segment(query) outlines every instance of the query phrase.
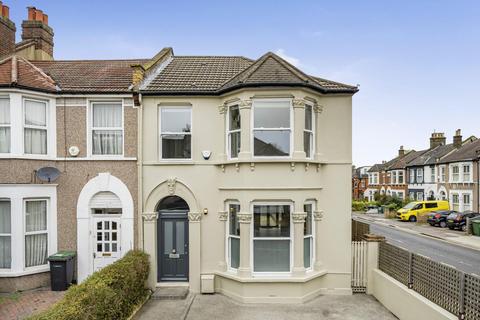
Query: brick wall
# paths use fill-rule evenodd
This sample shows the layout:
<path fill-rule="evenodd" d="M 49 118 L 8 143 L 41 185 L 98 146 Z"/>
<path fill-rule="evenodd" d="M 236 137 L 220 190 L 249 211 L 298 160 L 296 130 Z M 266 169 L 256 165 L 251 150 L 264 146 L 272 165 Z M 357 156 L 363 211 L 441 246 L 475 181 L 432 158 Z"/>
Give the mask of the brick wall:
<path fill-rule="evenodd" d="M 16 30 L 15 25 L 11 20 L 0 15 L 0 57 L 13 53 L 15 48 L 15 34 Z"/>

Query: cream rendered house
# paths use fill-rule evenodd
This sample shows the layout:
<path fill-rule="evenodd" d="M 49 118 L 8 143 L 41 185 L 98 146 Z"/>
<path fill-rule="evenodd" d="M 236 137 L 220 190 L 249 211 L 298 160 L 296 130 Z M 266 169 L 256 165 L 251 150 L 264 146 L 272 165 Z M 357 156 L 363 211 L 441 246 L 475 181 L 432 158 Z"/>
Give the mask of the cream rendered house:
<path fill-rule="evenodd" d="M 139 196 L 141 200 L 139 227 L 140 244 L 150 254 L 152 267 L 149 283 L 151 287 L 172 283 L 188 285 L 193 292 L 219 292 L 244 302 L 301 302 L 321 293 L 351 294 L 351 252 L 350 248 L 352 97 L 358 88 L 307 75 L 274 54 L 269 52 L 255 61 L 242 57 L 194 56 L 174 56 L 172 48 L 165 48 L 149 62 L 135 67 L 134 77 L 137 85 L 139 112 Z"/>

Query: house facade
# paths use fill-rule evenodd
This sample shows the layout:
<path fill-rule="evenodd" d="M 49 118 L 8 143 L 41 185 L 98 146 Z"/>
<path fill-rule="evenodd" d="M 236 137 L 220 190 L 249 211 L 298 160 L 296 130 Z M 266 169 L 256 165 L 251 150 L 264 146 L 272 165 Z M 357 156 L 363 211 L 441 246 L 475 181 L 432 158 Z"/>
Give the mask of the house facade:
<path fill-rule="evenodd" d="M 137 78 L 136 87 L 139 93 L 139 129 L 141 133 L 139 147 L 140 174 L 139 179 L 142 219 L 138 221 L 141 244 L 151 258 L 150 287 L 161 286 L 173 281 L 185 283 L 193 292 L 220 292 L 243 302 L 264 302 L 301 301 L 322 293 L 351 293 L 350 276 L 351 142 L 351 113 L 352 97 L 358 88 L 307 75 L 274 54 L 268 53 L 256 60 L 239 57 L 217 57 L 176 56 L 171 48 L 165 48 L 150 61 L 135 67 Z"/>
<path fill-rule="evenodd" d="M 365 193 L 369 186 L 369 177 L 368 170 L 372 167 L 366 166 L 357 168 L 353 168 L 352 173 L 352 199 L 357 200 L 362 200 L 368 198 L 368 194 Z"/>
<path fill-rule="evenodd" d="M 28 8 L 28 19 L 22 23 L 22 43 L 0 42 L 0 166 L 0 273 L 0 291 L 18 291 L 48 285 L 50 280 L 47 256 L 61 250 L 77 250 L 78 276 L 79 282 L 96 270 L 114 261 L 136 246 L 137 178 L 137 112 L 130 87 L 133 75 L 131 65 L 140 61 L 53 61 L 53 30 L 48 24 L 48 16 L 35 8 Z M 15 25 L 8 17 L 8 8 L 1 6 L 0 33 L 7 39 L 15 39 Z"/>

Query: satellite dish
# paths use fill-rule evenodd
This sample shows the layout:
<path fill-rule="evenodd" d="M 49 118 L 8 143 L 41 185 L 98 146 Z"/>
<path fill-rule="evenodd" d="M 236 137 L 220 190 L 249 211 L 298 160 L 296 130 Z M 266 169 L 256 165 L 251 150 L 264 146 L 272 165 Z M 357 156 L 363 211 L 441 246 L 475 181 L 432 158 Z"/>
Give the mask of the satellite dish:
<path fill-rule="evenodd" d="M 56 180 L 60 175 L 60 171 L 57 168 L 53 167 L 42 167 L 36 171 L 36 175 L 41 181 L 48 182 L 52 182 Z"/>

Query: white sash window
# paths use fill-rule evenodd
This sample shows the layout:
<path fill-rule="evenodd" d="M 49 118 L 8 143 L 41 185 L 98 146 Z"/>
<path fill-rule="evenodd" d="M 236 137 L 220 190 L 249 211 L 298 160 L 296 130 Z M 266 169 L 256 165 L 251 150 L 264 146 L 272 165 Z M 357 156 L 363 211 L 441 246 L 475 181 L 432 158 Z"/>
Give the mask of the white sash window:
<path fill-rule="evenodd" d="M 25 154 L 47 154 L 47 102 L 41 101 L 40 100 L 24 99 L 24 150 Z"/>
<path fill-rule="evenodd" d="M 124 133 L 123 122 L 123 107 L 121 102 L 116 103 L 114 102 L 94 102 L 92 105 L 92 132 L 91 136 L 92 146 L 92 155 L 123 155 L 123 137 Z"/>
<path fill-rule="evenodd" d="M 228 140 L 227 152 L 230 159 L 238 158 L 238 153 L 240 152 L 241 138 L 241 128 L 240 113 L 238 105 L 228 107 L 228 126 L 227 130 Z"/>
<path fill-rule="evenodd" d="M 10 98 L 0 98 L 0 153 L 10 153 L 11 135 L 11 131 L 10 108 Z"/>
<path fill-rule="evenodd" d="M 11 265 L 11 205 L 10 200 L 0 199 L 0 269 L 10 269 Z"/>

